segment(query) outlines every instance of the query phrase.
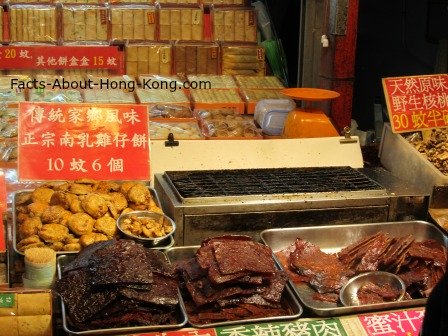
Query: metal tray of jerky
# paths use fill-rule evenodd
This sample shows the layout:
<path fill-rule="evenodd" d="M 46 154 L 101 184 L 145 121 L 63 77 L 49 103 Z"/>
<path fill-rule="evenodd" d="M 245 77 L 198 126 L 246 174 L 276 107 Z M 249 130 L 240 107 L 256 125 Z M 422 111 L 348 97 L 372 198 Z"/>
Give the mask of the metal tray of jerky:
<path fill-rule="evenodd" d="M 193 318 L 192 308 L 193 302 L 188 294 L 182 292 L 181 287 L 181 293 L 184 303 L 189 324 L 197 328 L 207 328 L 240 324 L 253 323 L 261 323 L 271 321 L 280 321 L 297 319 L 301 316 L 303 309 L 298 300 L 294 292 L 292 284 L 288 279 L 281 295 L 281 307 L 285 312 L 284 314 L 275 316 L 268 316 L 269 308 L 261 318 L 242 317 L 238 319 L 230 320 L 225 320 L 208 322 L 196 321 Z M 200 246 L 184 246 L 182 247 L 174 247 L 165 251 L 165 253 L 172 264 L 187 265 L 191 265 L 191 261 Z M 218 304 L 222 310 L 218 314 L 228 314 L 226 303 L 238 303 L 240 298 L 233 294 L 229 300 L 217 300 Z M 199 268 L 193 267 L 181 270 L 188 275 L 189 279 L 193 279 L 194 275 L 191 271 Z M 236 289 L 239 291 L 238 284 L 233 284 L 223 290 L 227 293 Z M 212 294 L 210 297 L 215 294 L 214 289 L 209 286 L 204 286 L 206 295 Z M 200 312 L 195 315 L 205 318 L 209 315 Z M 249 290 L 249 284 L 245 289 Z M 258 290 L 261 291 L 261 286 Z M 278 267 L 276 264 L 274 267 Z M 196 281 L 201 282 L 201 280 Z"/>
<path fill-rule="evenodd" d="M 61 303 L 62 325 L 64 330 L 70 335 L 117 335 L 141 333 L 162 330 L 178 329 L 186 325 L 187 319 L 184 306 L 176 283 L 173 277 L 172 280 L 176 285 L 176 290 L 161 290 L 160 281 L 157 285 L 153 285 L 163 298 L 158 299 L 152 288 L 148 300 L 158 300 L 157 304 L 142 306 L 141 300 L 136 297 L 130 299 L 129 293 L 141 293 L 142 288 L 134 284 L 124 286 L 114 287 L 119 290 L 118 295 L 110 296 L 99 297 L 97 289 L 93 294 L 96 298 L 92 300 L 92 293 L 87 294 L 85 290 L 81 296 L 79 292 L 70 294 L 70 301 L 74 298 L 81 298 L 79 304 L 81 311 L 87 312 L 87 316 L 94 316 L 95 320 L 90 320 L 84 323 L 89 326 L 82 329 L 76 328 L 72 322 L 71 315 L 69 309 L 70 304 L 65 302 L 60 296 Z M 73 255 L 62 255 L 57 257 L 57 265 L 58 279 L 61 279 L 65 268 L 77 257 Z M 97 301 L 105 307 L 99 312 L 91 314 Z M 118 319 L 127 326 L 120 327 L 114 326 L 108 323 L 117 323 Z M 108 285 L 100 288 L 99 291 L 108 291 L 115 286 Z M 167 260 L 163 252 L 151 249 L 147 249 L 162 256 L 164 260 Z M 170 314 L 170 323 L 156 323 L 160 320 L 166 321 L 167 314 Z M 73 276 L 74 282 L 79 276 L 80 272 Z M 122 289 L 130 291 L 127 295 L 122 292 Z M 170 296 L 175 297 L 175 301 L 171 302 Z M 167 302 L 173 305 L 167 309 Z M 55 287 L 56 293 L 59 290 L 56 283 Z M 93 245 L 89 245 L 85 250 L 90 248 Z M 69 272 L 66 277 L 74 272 Z M 98 244 L 109 243 L 107 242 L 102 242 Z M 131 317 L 132 313 L 135 317 Z M 149 312 L 151 317 L 148 317 Z M 80 286 L 84 288 L 87 286 Z"/>
<path fill-rule="evenodd" d="M 79 238 L 82 236 L 84 228 L 83 223 L 87 220 L 80 213 L 86 212 L 82 206 L 77 195 L 89 195 L 88 182 L 75 186 L 81 190 L 60 191 L 61 196 L 53 197 L 54 193 L 45 189 L 35 198 L 43 200 L 33 202 L 30 195 L 39 188 L 22 190 L 15 192 L 13 196 L 13 223 L 12 228 L 13 246 L 16 253 L 23 255 L 23 246 L 28 247 L 49 246 L 55 249 L 57 254 L 77 254 L 79 251 Z M 87 216 L 91 221 L 96 233 L 101 234 L 103 241 L 107 237 L 113 236 L 116 229 L 115 220 L 113 216 L 116 210 L 117 217 L 123 209 L 119 208 L 115 210 L 111 207 L 114 205 L 108 205 L 107 211 L 113 220 L 109 219 L 99 218 L 96 220 Z M 25 239 L 20 239 L 21 233 L 20 234 L 19 222 L 25 220 L 18 217 L 35 217 L 26 219 L 27 224 L 23 227 Z M 160 208 L 160 202 L 157 193 L 153 188 L 144 187 L 150 190 L 149 191 L 156 205 Z M 77 228 L 75 223 L 71 226 L 67 224 L 69 217 L 74 214 L 79 217 L 79 228 Z M 71 182 L 55 181 L 48 184 L 50 190 L 60 185 L 70 185 Z M 126 198 L 123 193 L 113 193 L 116 202 L 122 202 L 122 198 Z M 162 249 L 170 247 L 175 244 L 172 237 L 166 245 L 156 247 Z M 40 231 L 44 224 L 52 224 L 50 228 L 44 233 Z M 100 182 L 103 186 L 107 183 L 121 184 L 119 182 Z M 65 235 L 68 239 L 61 240 L 58 236 Z M 92 202 L 99 202 L 93 196 Z M 42 237 L 47 238 L 49 242 L 45 242 Z M 71 198 L 66 196 L 76 195 Z"/>
<path fill-rule="evenodd" d="M 318 316 L 334 316 L 362 312 L 425 305 L 427 296 L 444 272 L 446 263 L 448 239 L 441 230 L 431 223 L 423 221 L 405 221 L 403 222 L 391 222 L 292 228 L 270 229 L 261 232 L 261 238 L 274 252 L 277 261 L 289 275 L 295 285 L 295 290 L 305 308 Z M 384 270 L 398 275 L 406 283 L 406 294 L 402 301 L 371 301 L 376 303 L 361 304 L 356 306 L 342 306 L 339 300 L 339 290 L 350 278 L 357 274 L 377 270 Z"/>

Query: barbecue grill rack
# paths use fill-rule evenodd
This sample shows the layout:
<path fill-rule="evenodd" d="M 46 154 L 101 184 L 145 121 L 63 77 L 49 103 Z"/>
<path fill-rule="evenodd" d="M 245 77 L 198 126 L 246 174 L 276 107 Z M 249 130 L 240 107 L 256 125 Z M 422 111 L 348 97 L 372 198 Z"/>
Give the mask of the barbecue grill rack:
<path fill-rule="evenodd" d="M 185 172 L 179 171 L 165 171 L 165 177 L 181 199 L 211 197 L 243 196 L 250 195 L 300 194 L 369 191 L 375 191 L 384 192 L 384 188 L 379 184 L 359 171 L 350 167 L 321 167 L 317 168 L 297 168 L 263 169 L 215 170 L 189 171 Z"/>

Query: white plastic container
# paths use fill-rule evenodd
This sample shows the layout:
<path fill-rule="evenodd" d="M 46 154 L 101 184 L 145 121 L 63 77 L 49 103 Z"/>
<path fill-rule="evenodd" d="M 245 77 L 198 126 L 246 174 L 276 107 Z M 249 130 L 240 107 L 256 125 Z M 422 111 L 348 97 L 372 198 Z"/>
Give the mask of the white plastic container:
<path fill-rule="evenodd" d="M 285 121 L 289 112 L 293 110 L 296 106 L 293 100 L 289 99 L 263 99 L 258 102 L 255 107 L 254 115 L 254 119 L 257 124 L 262 128 L 264 134 L 269 135 L 281 135 Z"/>

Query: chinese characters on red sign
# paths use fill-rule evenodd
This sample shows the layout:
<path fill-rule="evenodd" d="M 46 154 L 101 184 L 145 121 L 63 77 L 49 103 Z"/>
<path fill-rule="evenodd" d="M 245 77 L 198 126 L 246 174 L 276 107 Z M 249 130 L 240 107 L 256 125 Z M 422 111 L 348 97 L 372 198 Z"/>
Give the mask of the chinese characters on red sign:
<path fill-rule="evenodd" d="M 19 108 L 19 152 L 18 156 L 19 178 L 23 180 L 72 180 L 85 177 L 106 180 L 149 180 L 149 149 L 147 108 L 141 105 L 73 104 L 31 103 L 20 103 Z"/>
<path fill-rule="evenodd" d="M 122 73 L 124 68 L 123 56 L 123 52 L 119 50 L 117 46 L 0 46 L 0 68 L 5 69 L 96 69 L 100 68 L 105 69 L 115 70 L 119 73 Z"/>
<path fill-rule="evenodd" d="M 404 77 L 386 78 L 383 79 L 383 86 L 392 129 L 395 133 L 435 128 L 448 127 L 448 74 L 438 74 L 436 75 L 428 75 Z"/>
<path fill-rule="evenodd" d="M 411 310 L 407 311 L 383 313 L 367 315 L 361 315 L 358 317 L 368 336 L 387 336 L 391 335 L 400 336 L 418 336 L 423 320 L 424 310 Z"/>

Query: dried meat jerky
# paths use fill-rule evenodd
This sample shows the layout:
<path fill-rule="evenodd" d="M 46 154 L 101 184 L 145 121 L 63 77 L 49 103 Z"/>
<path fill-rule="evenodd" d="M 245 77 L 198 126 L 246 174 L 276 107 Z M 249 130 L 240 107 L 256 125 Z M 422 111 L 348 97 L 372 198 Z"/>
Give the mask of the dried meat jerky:
<path fill-rule="evenodd" d="M 89 260 L 92 254 L 99 249 L 103 248 L 112 244 L 113 244 L 114 240 L 106 240 L 108 241 L 103 241 L 94 243 L 82 249 L 74 260 L 63 268 L 63 273 L 82 268 L 87 268 L 89 265 Z"/>
<path fill-rule="evenodd" d="M 174 306 L 178 304 L 178 300 L 177 281 L 170 277 L 161 275 L 154 273 L 154 280 L 149 290 L 138 290 L 127 288 L 120 289 L 120 294 L 124 296 L 129 299 L 140 301 L 151 304 L 168 306 L 170 305 Z"/>
<path fill-rule="evenodd" d="M 91 273 L 96 275 L 92 279 L 92 285 L 97 286 L 107 285 L 146 284 L 151 284 L 153 280 L 153 276 L 150 263 L 147 257 L 146 249 L 141 245 L 129 240 L 120 240 L 113 244 L 94 252 L 91 257 L 89 267 Z"/>

